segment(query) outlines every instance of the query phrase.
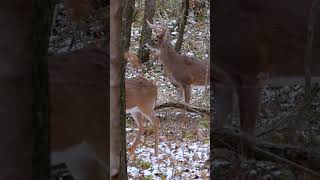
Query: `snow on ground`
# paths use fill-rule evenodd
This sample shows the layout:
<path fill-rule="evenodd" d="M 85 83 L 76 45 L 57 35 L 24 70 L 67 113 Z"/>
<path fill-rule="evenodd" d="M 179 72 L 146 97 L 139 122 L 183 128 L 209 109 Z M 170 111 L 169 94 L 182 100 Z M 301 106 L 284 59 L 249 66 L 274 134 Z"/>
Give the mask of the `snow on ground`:
<path fill-rule="evenodd" d="M 164 179 L 168 180 L 181 179 L 209 179 L 209 171 L 208 166 L 209 154 L 209 143 L 207 143 L 191 140 L 175 141 L 177 140 L 168 140 L 164 141 L 164 137 L 161 136 L 159 146 L 159 156 L 157 157 L 154 156 L 154 148 L 150 146 L 145 144 L 141 144 L 133 155 L 128 155 L 128 174 L 129 180 L 144 178 L 145 179 Z M 153 141 L 147 144 L 153 145 Z"/>

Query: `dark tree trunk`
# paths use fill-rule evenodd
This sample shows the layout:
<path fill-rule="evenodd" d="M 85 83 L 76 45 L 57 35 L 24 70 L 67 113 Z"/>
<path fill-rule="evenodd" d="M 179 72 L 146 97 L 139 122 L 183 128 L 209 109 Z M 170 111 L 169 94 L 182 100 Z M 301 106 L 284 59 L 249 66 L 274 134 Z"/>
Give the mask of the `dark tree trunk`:
<path fill-rule="evenodd" d="M 48 93 L 48 75 L 47 54 L 48 50 L 49 38 L 51 30 L 52 17 L 54 6 L 52 0 L 35 0 L 33 5 L 34 9 L 33 26 L 33 51 L 34 55 L 33 70 L 34 104 L 33 105 L 34 127 L 34 140 L 33 163 L 33 180 L 41 180 L 50 178 L 49 149 L 49 117 L 48 106 L 49 102 Z"/>
<path fill-rule="evenodd" d="M 111 139 L 110 137 L 111 162 L 111 173 L 112 179 L 127 179 L 126 168 L 127 168 L 126 161 L 126 147 L 125 116 L 125 98 L 124 77 L 125 69 L 123 55 L 122 42 L 122 0 L 111 0 L 110 5 L 110 71 L 110 133 Z"/>
<path fill-rule="evenodd" d="M 0 128 L 0 163 L 0 180 L 28 180 L 49 179 L 48 152 L 47 111 L 47 101 L 46 66 L 45 62 L 47 49 L 51 14 L 50 10 L 51 6 L 50 1 L 22 1 L 12 0 L 0 3 L 0 8 L 1 14 L 0 23 L 6 25 L 1 28 L 0 39 L 0 45 L 1 49 L 0 54 L 1 59 L 0 66 L 0 118 L 1 125 Z"/>
<path fill-rule="evenodd" d="M 151 40 L 152 31 L 148 26 L 146 20 L 149 20 L 149 22 L 153 23 L 153 20 L 152 20 L 154 16 L 156 3 L 156 0 L 146 0 L 145 3 L 145 8 L 144 12 L 143 25 L 141 33 L 140 44 L 138 53 L 138 57 L 139 57 L 142 63 L 144 63 L 148 61 L 149 59 L 149 51 L 143 48 L 144 44 L 145 44 Z"/>
<path fill-rule="evenodd" d="M 176 51 L 179 52 L 180 52 L 182 46 L 183 40 L 184 32 L 188 17 L 189 11 L 189 0 L 183 0 L 182 3 L 182 8 L 183 16 L 182 16 L 180 21 L 179 22 L 178 36 L 177 41 L 175 47 Z"/>
<path fill-rule="evenodd" d="M 123 25 L 123 41 L 124 51 L 128 51 L 130 46 L 131 32 L 131 27 L 134 19 L 133 15 L 135 6 L 135 0 L 124 0 L 123 3 L 123 20 L 124 18 Z"/>
<path fill-rule="evenodd" d="M 312 57 L 312 48 L 314 32 L 313 30 L 314 18 L 313 10 L 311 9 L 309 17 L 309 23 L 307 29 L 308 34 L 307 35 L 307 43 L 306 47 L 304 60 L 305 76 L 305 96 L 304 100 L 308 107 L 310 108 L 311 106 L 311 70 L 310 72 Z"/>

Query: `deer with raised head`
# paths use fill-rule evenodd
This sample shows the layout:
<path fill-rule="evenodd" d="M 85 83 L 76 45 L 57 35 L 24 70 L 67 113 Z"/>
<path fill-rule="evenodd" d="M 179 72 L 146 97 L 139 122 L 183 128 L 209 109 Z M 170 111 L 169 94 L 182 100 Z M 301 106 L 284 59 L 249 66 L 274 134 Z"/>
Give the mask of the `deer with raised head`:
<path fill-rule="evenodd" d="M 126 112 L 131 114 L 136 123 L 138 127 L 139 131 L 132 146 L 128 150 L 129 153 L 133 153 L 137 147 L 143 134 L 145 130 L 144 117 L 145 117 L 154 125 L 155 131 L 155 154 L 157 157 L 158 153 L 159 133 L 160 123 L 159 119 L 155 116 L 154 109 L 156 104 L 157 96 L 157 87 L 152 81 L 148 80 L 140 75 L 130 79 L 126 79 L 125 84 L 126 88 Z M 134 53 L 130 52 L 125 52 L 124 57 L 127 61 L 133 65 L 133 68 L 137 70 L 141 68 L 141 63 L 138 57 Z"/>
<path fill-rule="evenodd" d="M 159 56 L 160 64 L 163 64 L 165 73 L 168 77 L 171 84 L 175 86 L 178 91 L 178 96 L 180 100 L 184 94 L 185 101 L 188 105 L 191 100 L 191 90 L 192 86 L 205 86 L 209 85 L 209 79 L 210 75 L 209 72 L 209 68 L 210 68 L 208 59 L 202 60 L 197 60 L 191 57 L 177 53 L 174 48 L 171 44 L 168 39 L 170 34 L 167 28 L 163 26 L 159 26 L 152 24 L 147 20 L 148 26 L 156 32 L 156 37 L 151 40 L 146 46 L 151 49 L 155 49 L 159 51 Z"/>
<path fill-rule="evenodd" d="M 266 1 L 241 0 L 229 1 L 219 0 L 215 2 L 214 19 L 214 27 L 215 59 L 212 69 L 215 92 L 215 110 L 216 114 L 215 118 L 216 122 L 213 126 L 220 128 L 225 127 L 228 118 L 232 112 L 232 95 L 235 91 L 238 97 L 238 105 L 240 112 L 240 122 L 242 132 L 252 138 L 255 138 L 256 121 L 259 110 L 259 102 L 261 87 L 265 84 L 283 84 L 304 83 L 304 59 L 306 50 L 308 22 L 312 1 L 289 0 L 277 1 L 276 0 Z M 319 25 L 315 25 L 311 67 L 312 82 L 319 82 L 320 70 L 320 34 Z"/>

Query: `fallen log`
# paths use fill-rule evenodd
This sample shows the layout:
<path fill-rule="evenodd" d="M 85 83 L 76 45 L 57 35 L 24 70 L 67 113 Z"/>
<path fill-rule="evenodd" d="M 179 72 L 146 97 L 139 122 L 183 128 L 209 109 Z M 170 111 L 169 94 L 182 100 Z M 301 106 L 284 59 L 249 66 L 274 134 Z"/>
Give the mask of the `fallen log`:
<path fill-rule="evenodd" d="M 313 150 L 295 146 L 287 145 L 278 145 L 257 140 L 256 144 L 250 139 L 244 136 L 237 132 L 233 131 L 229 129 L 212 129 L 210 133 L 212 138 L 211 142 L 212 148 L 216 148 L 224 148 L 240 153 L 240 149 L 241 143 L 255 153 L 255 158 L 258 160 L 272 161 L 274 162 L 283 163 L 317 177 L 320 178 L 320 161 L 320 153 Z M 213 149 L 211 149 L 211 152 L 214 152 Z"/>
<path fill-rule="evenodd" d="M 183 109 L 189 112 L 199 113 L 205 115 L 209 116 L 210 115 L 210 111 L 209 108 L 198 107 L 183 103 L 173 102 L 169 102 L 155 106 L 155 110 L 167 108 L 176 108 Z"/>

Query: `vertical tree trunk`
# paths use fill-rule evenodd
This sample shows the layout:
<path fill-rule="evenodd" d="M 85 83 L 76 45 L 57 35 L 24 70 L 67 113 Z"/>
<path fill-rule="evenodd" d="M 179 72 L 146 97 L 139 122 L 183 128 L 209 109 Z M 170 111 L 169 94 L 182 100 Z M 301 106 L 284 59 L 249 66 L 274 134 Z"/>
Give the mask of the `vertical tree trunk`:
<path fill-rule="evenodd" d="M 143 46 L 148 42 L 151 40 L 152 31 L 147 25 L 146 19 L 147 20 L 152 23 L 153 22 L 152 20 L 154 16 L 156 3 L 156 0 L 145 0 L 145 8 L 144 12 L 143 25 L 141 33 L 140 44 L 138 52 L 138 56 L 143 64 L 149 60 L 149 51 L 145 49 L 144 48 Z"/>
<path fill-rule="evenodd" d="M 313 4 L 309 14 L 309 20 L 307 30 L 307 41 L 304 60 L 305 76 L 305 96 L 304 100 L 307 106 L 309 106 L 306 108 L 310 110 L 311 104 L 311 70 L 310 70 L 312 62 L 312 53 L 314 30 L 314 18 L 315 14 L 314 7 L 315 4 Z"/>
<path fill-rule="evenodd" d="M 305 76 L 305 96 L 304 100 L 309 110 L 311 109 L 311 102 L 312 98 L 311 91 L 311 72 L 313 48 L 313 44 L 314 34 L 315 24 L 317 21 L 317 19 L 316 18 L 319 13 L 320 9 L 320 0 L 315 0 L 312 5 L 309 16 L 309 20 L 307 30 L 307 43 L 306 47 L 304 60 Z"/>
<path fill-rule="evenodd" d="M 0 163 L 0 180 L 28 180 L 49 179 L 48 152 L 47 111 L 47 99 L 46 68 L 45 61 L 47 49 L 50 18 L 50 9 L 51 5 L 50 1 L 23 1 L 12 0 L 0 3 L 1 18 L 0 19 L 1 24 L 6 24 L 1 28 L 0 39 L 0 55 L 1 59 L 0 66 L 0 87 L 1 91 L 0 96 L 0 115 L 1 119 L 0 134 Z"/>
<path fill-rule="evenodd" d="M 179 24 L 178 35 L 177 41 L 175 47 L 176 51 L 179 52 L 180 52 L 182 46 L 183 40 L 184 32 L 188 17 L 189 11 L 189 0 L 183 0 L 182 3 L 182 8 L 183 16 L 182 16 Z"/>
<path fill-rule="evenodd" d="M 123 41 L 124 51 L 128 51 L 130 46 L 131 32 L 131 28 L 133 21 L 133 14 L 135 6 L 135 0 L 124 0 L 123 3 L 123 20 L 124 18 L 123 25 Z"/>
<path fill-rule="evenodd" d="M 34 143 L 33 160 L 34 165 L 33 174 L 33 180 L 41 180 L 50 178 L 49 147 L 49 117 L 48 106 L 49 102 L 48 93 L 48 69 L 47 58 L 49 39 L 51 28 L 54 5 L 53 0 L 35 0 L 33 5 L 34 9 L 33 26 L 33 43 L 34 51 L 33 76 L 34 98 L 33 114 L 34 116 L 34 132 L 35 134 L 34 139 L 35 145 Z"/>
<path fill-rule="evenodd" d="M 126 170 L 126 147 L 125 124 L 125 104 L 124 77 L 124 71 L 125 73 L 124 64 L 123 53 L 121 45 L 122 41 L 121 32 L 122 34 L 122 0 L 111 0 L 110 3 L 110 55 L 110 148 L 111 152 L 110 156 L 111 160 L 111 173 L 112 179 L 127 179 Z"/>

